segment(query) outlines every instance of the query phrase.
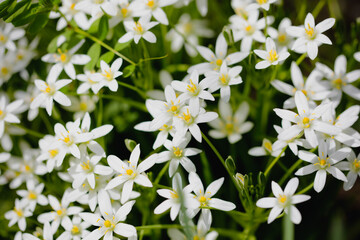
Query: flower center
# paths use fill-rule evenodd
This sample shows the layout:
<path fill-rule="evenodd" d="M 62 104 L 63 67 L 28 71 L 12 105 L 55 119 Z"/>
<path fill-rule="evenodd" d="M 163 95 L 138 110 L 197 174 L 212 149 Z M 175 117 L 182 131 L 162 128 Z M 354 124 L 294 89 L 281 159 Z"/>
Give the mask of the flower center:
<path fill-rule="evenodd" d="M 103 71 L 106 73 L 102 73 L 102 77 L 103 75 L 108 81 L 113 80 L 113 75 L 111 69 L 107 70 L 109 71 L 105 70 Z"/>
<path fill-rule="evenodd" d="M 286 35 L 284 34 L 280 34 L 279 33 L 278 38 L 279 43 L 284 43 L 286 40 Z"/>
<path fill-rule="evenodd" d="M 192 118 L 191 114 L 189 113 L 189 109 L 187 109 L 187 113 L 183 113 L 183 114 L 184 115 L 179 117 L 184 120 L 186 123 L 190 123 L 190 121 Z"/>
<path fill-rule="evenodd" d="M 14 212 L 16 213 L 18 217 L 22 217 L 23 215 L 23 211 L 20 209 L 14 208 Z"/>
<path fill-rule="evenodd" d="M 81 102 L 79 108 L 80 106 L 80 110 L 82 111 L 86 111 L 87 109 L 87 104 L 83 102 Z"/>
<path fill-rule="evenodd" d="M 134 29 L 138 34 L 142 34 L 144 31 L 143 27 L 141 26 L 140 22 L 136 22 L 135 24 L 137 25 L 134 27 Z"/>
<path fill-rule="evenodd" d="M 83 170 L 87 171 L 91 169 L 90 162 L 88 159 L 87 162 L 84 162 L 79 165 L 81 166 Z"/>
<path fill-rule="evenodd" d="M 148 7 L 153 8 L 155 4 L 154 1 L 155 0 L 148 0 L 147 5 Z"/>
<path fill-rule="evenodd" d="M 126 172 L 127 175 L 131 176 L 132 175 L 134 171 L 131 169 L 127 169 Z"/>
<path fill-rule="evenodd" d="M 172 129 L 172 126 L 167 126 L 169 125 L 165 124 L 164 123 L 163 128 L 158 129 L 161 131 L 166 130 L 168 131 Z"/>
<path fill-rule="evenodd" d="M 330 165 L 327 161 L 328 158 L 324 159 L 323 159 L 319 157 L 318 158 L 318 163 L 313 164 L 315 165 L 319 165 L 321 169 L 322 168 L 323 169 L 329 167 Z"/>
<path fill-rule="evenodd" d="M 4 113 L 1 109 L 0 111 L 0 116 Z"/>
<path fill-rule="evenodd" d="M 179 197 L 177 193 L 178 192 L 172 191 L 170 191 L 170 194 L 171 198 L 175 199 L 179 198 Z"/>
<path fill-rule="evenodd" d="M 0 35 L 0 40 L 1 42 L 5 42 L 6 40 L 5 36 L 1 34 Z"/>
<path fill-rule="evenodd" d="M 223 61 L 221 60 L 223 59 L 217 59 L 216 61 L 216 65 L 219 66 L 221 66 Z"/>
<path fill-rule="evenodd" d="M 25 165 L 25 171 L 28 172 L 32 169 L 31 168 L 29 165 Z"/>
<path fill-rule="evenodd" d="M 202 197 L 198 197 L 200 198 L 198 199 L 200 203 L 201 206 L 206 206 L 207 205 L 207 201 L 208 199 L 204 196 L 200 196 Z"/>
<path fill-rule="evenodd" d="M 60 216 L 60 217 L 65 215 L 66 213 L 66 209 L 60 209 L 56 211 L 57 215 Z"/>
<path fill-rule="evenodd" d="M 72 3 L 70 7 L 71 10 L 74 10 L 76 4 L 74 3 Z"/>
<path fill-rule="evenodd" d="M 168 108 L 167 112 L 173 112 L 171 113 L 175 116 L 177 116 L 179 112 L 179 109 L 177 105 L 176 106 L 172 100 L 171 101 L 171 106 L 169 106 L 166 104 L 165 103 L 166 108 L 167 106 Z"/>
<path fill-rule="evenodd" d="M 359 160 L 355 159 L 353 163 L 352 163 L 355 170 L 358 171 L 360 170 L 360 158 Z"/>
<path fill-rule="evenodd" d="M 261 5 L 267 3 L 267 0 L 255 0 Z"/>
<path fill-rule="evenodd" d="M 33 200 L 37 199 L 37 194 L 35 192 L 31 191 L 29 191 L 28 195 L 28 199 Z"/>
<path fill-rule="evenodd" d="M 52 149 L 54 150 L 50 150 L 48 151 L 51 157 L 52 158 L 53 158 L 58 154 L 58 150 L 56 149 Z"/>
<path fill-rule="evenodd" d="M 112 224 L 110 220 L 106 220 L 104 223 L 104 225 L 106 228 L 110 228 L 112 225 Z"/>
<path fill-rule="evenodd" d="M 205 237 L 200 237 L 197 235 L 196 234 L 193 238 L 193 240 L 205 240 Z"/>
<path fill-rule="evenodd" d="M 272 152 L 272 145 L 270 141 L 266 141 L 265 143 L 264 141 L 264 146 L 265 150 L 269 151 L 267 152 Z"/>
<path fill-rule="evenodd" d="M 190 78 L 190 83 L 191 84 L 187 85 L 187 90 L 192 93 L 194 94 L 197 93 L 197 88 L 195 84 L 193 83 L 191 79 Z"/>
<path fill-rule="evenodd" d="M 125 18 L 127 16 L 128 10 L 127 8 L 122 8 L 121 11 L 122 16 Z"/>
<path fill-rule="evenodd" d="M 178 147 L 173 147 L 173 154 L 177 157 L 181 157 L 183 152 L 183 150 L 182 150 Z"/>
<path fill-rule="evenodd" d="M 74 225 L 73 226 L 71 232 L 74 236 L 75 235 L 79 233 L 80 231 L 78 226 Z"/>
<path fill-rule="evenodd" d="M 101 4 L 105 1 L 103 0 L 95 0 L 95 2 L 94 0 L 95 4 Z"/>
<path fill-rule="evenodd" d="M 278 55 L 276 51 L 276 50 L 273 49 L 269 51 L 269 54 L 268 59 L 270 62 L 274 62 L 274 61 L 278 60 Z"/>
<path fill-rule="evenodd" d="M 9 69 L 7 67 L 3 67 L 1 68 L 1 72 L 3 75 L 7 75 L 9 73 Z"/>
<path fill-rule="evenodd" d="M 335 88 L 340 89 L 341 89 L 343 85 L 346 85 L 346 83 L 342 81 L 342 79 L 340 78 L 338 78 L 332 81 L 332 82 Z"/>
<path fill-rule="evenodd" d="M 225 125 L 225 129 L 226 133 L 231 134 L 233 131 L 234 125 L 232 123 L 228 123 Z"/>
<path fill-rule="evenodd" d="M 286 195 L 280 195 L 278 198 L 278 202 L 282 204 L 284 204 L 285 203 L 287 199 Z"/>
<path fill-rule="evenodd" d="M 219 78 L 221 82 L 223 85 L 227 85 L 229 81 L 228 78 L 228 74 L 221 74 L 220 78 Z"/>
<path fill-rule="evenodd" d="M 313 38 L 314 36 L 313 37 L 314 33 L 314 28 L 311 27 L 309 23 L 308 24 L 307 29 L 305 26 L 305 31 L 309 38 Z"/>

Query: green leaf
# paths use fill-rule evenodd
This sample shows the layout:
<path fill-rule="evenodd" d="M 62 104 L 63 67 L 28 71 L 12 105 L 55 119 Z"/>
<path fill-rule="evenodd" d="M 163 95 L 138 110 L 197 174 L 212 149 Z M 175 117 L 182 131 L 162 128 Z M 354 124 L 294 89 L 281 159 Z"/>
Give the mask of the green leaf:
<path fill-rule="evenodd" d="M 128 65 L 128 66 L 124 68 L 123 73 L 123 77 L 126 78 L 132 75 L 132 74 L 135 70 L 136 66 L 134 65 Z"/>
<path fill-rule="evenodd" d="M 32 33 L 30 34 L 35 34 L 43 28 L 47 23 L 49 19 L 49 13 L 51 12 L 45 12 L 37 15 L 36 16 L 33 22 L 31 23 L 30 24 L 28 28 L 28 32 Z"/>
<path fill-rule="evenodd" d="M 97 36 L 100 40 L 104 40 L 107 34 L 109 26 L 108 25 L 108 20 L 107 16 L 104 15 L 104 16 L 94 22 L 90 27 L 88 31 L 89 33 Z"/>
<path fill-rule="evenodd" d="M 18 2 L 13 10 L 14 11 L 9 12 L 9 15 L 3 19 L 5 20 L 5 21 L 9 23 L 10 22 L 15 18 L 21 14 L 26 10 L 28 9 L 31 3 L 31 0 L 24 0 L 19 2 Z"/>
<path fill-rule="evenodd" d="M 124 140 L 126 148 L 131 152 L 132 152 L 134 148 L 135 148 L 137 144 L 134 140 L 130 139 L 126 139 Z"/>
<path fill-rule="evenodd" d="M 10 9 L 12 9 L 16 6 L 17 2 L 12 0 L 6 0 L 0 3 L 0 18 L 2 18 L 6 16 L 8 12 L 13 11 Z"/>
<path fill-rule="evenodd" d="M 93 70 L 100 56 L 101 51 L 101 47 L 98 43 L 94 43 L 89 49 L 87 53 L 87 55 L 91 57 L 90 63 L 89 61 L 85 66 L 88 70 Z"/>
<path fill-rule="evenodd" d="M 100 67 L 100 64 L 101 60 L 102 60 L 109 64 L 113 58 L 114 57 L 114 53 L 112 52 L 108 52 L 102 55 L 101 56 L 99 60 L 96 65 L 98 67 Z"/>
<path fill-rule="evenodd" d="M 234 175 L 236 170 L 236 166 L 234 162 L 234 161 L 231 156 L 227 156 L 229 157 L 225 160 L 225 164 L 227 168 L 232 175 Z"/>
<path fill-rule="evenodd" d="M 119 42 L 116 44 L 114 48 L 116 51 L 120 51 L 126 48 L 130 45 L 132 41 L 130 41 L 123 43 L 119 43 Z"/>

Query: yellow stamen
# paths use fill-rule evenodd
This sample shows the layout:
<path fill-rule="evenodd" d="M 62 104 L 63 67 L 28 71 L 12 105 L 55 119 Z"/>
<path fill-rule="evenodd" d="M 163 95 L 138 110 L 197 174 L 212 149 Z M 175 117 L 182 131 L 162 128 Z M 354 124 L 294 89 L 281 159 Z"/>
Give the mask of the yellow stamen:
<path fill-rule="evenodd" d="M 307 117 L 304 117 L 302 121 L 302 122 L 304 125 L 308 125 L 310 121 L 311 120 Z"/>
<path fill-rule="evenodd" d="M 278 40 L 280 43 L 284 43 L 286 40 L 286 35 L 284 34 L 279 34 L 278 36 Z"/>
<path fill-rule="evenodd" d="M 287 198 L 285 195 L 280 195 L 278 199 L 279 203 L 285 204 L 284 203 L 286 202 Z"/>
<path fill-rule="evenodd" d="M 338 78 L 332 81 L 333 85 L 338 89 L 341 89 L 343 85 L 346 85 L 345 81 L 344 83 L 341 78 Z"/>
<path fill-rule="evenodd" d="M 182 155 L 183 150 L 182 150 L 178 147 L 173 147 L 173 154 L 177 157 L 181 157 Z"/>
<path fill-rule="evenodd" d="M 303 89 L 303 90 L 300 91 L 303 93 L 306 97 L 307 95 L 307 91 Z"/>
<path fill-rule="evenodd" d="M 5 41 L 5 36 L 1 34 L 0 35 L 0 41 L 3 42 Z"/>
<path fill-rule="evenodd" d="M 121 11 L 122 16 L 125 18 L 127 16 L 128 10 L 127 8 L 122 8 Z"/>
<path fill-rule="evenodd" d="M 3 75 L 7 75 L 9 72 L 9 71 L 7 67 L 3 67 L 1 68 L 1 72 Z"/>
<path fill-rule="evenodd" d="M 71 10 L 74 10 L 76 4 L 74 3 L 72 3 L 70 7 Z"/>
<path fill-rule="evenodd" d="M 25 171 L 28 172 L 32 169 L 31 168 L 29 165 L 25 165 Z"/>
<path fill-rule="evenodd" d="M 360 168 L 360 160 L 355 159 L 353 163 L 353 165 L 356 170 Z"/>
<path fill-rule="evenodd" d="M 274 62 L 274 61 L 278 60 L 278 55 L 276 51 L 276 50 L 273 49 L 269 51 L 269 54 L 268 59 L 270 62 Z"/>
<path fill-rule="evenodd" d="M 137 22 L 135 23 L 136 25 L 134 28 L 134 29 L 137 33 L 142 34 L 144 30 L 140 23 L 141 22 Z"/>
<path fill-rule="evenodd" d="M 190 78 L 190 83 L 191 84 L 187 85 L 187 90 L 192 93 L 196 93 L 197 89 L 196 85 L 193 83 L 191 79 Z"/>
<path fill-rule="evenodd" d="M 90 168 L 90 163 L 88 159 L 87 162 L 84 162 L 79 165 L 81 166 L 83 170 L 90 170 L 91 166 Z"/>
<path fill-rule="evenodd" d="M 108 80 L 112 80 L 113 79 L 113 75 L 111 71 L 111 69 L 108 70 L 110 71 L 104 70 L 105 73 L 102 73 L 102 77 L 103 76 Z"/>
<path fill-rule="evenodd" d="M 261 5 L 267 3 L 267 0 L 257 0 L 257 2 Z"/>
<path fill-rule="evenodd" d="M 52 149 L 54 150 L 50 150 L 48 151 L 51 157 L 53 158 L 57 155 L 59 151 L 56 149 Z"/>
<path fill-rule="evenodd" d="M 314 30 L 310 25 L 308 22 L 308 28 L 305 28 L 305 30 L 306 34 L 310 37 L 313 37 L 314 31 Z"/>
<path fill-rule="evenodd" d="M 223 85 L 227 85 L 228 83 L 228 74 L 223 75 L 225 74 L 221 74 L 220 80 Z"/>
<path fill-rule="evenodd" d="M 106 220 L 104 223 L 104 225 L 107 229 L 108 228 L 112 226 L 112 224 L 110 220 Z"/>
<path fill-rule="evenodd" d="M 231 134 L 233 131 L 234 125 L 232 123 L 228 123 L 225 125 L 225 129 L 226 133 Z"/>
<path fill-rule="evenodd" d="M 198 199 L 201 205 L 202 206 L 206 206 L 207 198 L 204 196 L 202 196 Z"/>
<path fill-rule="evenodd" d="M 217 59 L 216 61 L 216 65 L 221 66 L 223 61 L 221 60 L 223 59 Z"/>
<path fill-rule="evenodd" d="M 148 0 L 147 5 L 151 8 L 153 8 L 155 3 L 154 4 L 154 0 Z"/>
<path fill-rule="evenodd" d="M 73 226 L 71 232 L 73 235 L 78 234 L 80 231 L 78 226 L 74 225 Z"/>
<path fill-rule="evenodd" d="M 57 210 L 56 213 L 60 216 L 64 214 L 64 212 L 61 208 L 60 210 Z"/>
<path fill-rule="evenodd" d="M 126 172 L 127 175 L 131 176 L 133 174 L 133 170 L 131 169 L 127 169 Z"/>
<path fill-rule="evenodd" d="M 269 141 L 265 141 L 264 144 L 264 148 L 270 152 L 272 152 L 272 143 Z"/>
<path fill-rule="evenodd" d="M 80 110 L 82 111 L 86 111 L 87 109 L 87 104 L 85 102 L 81 102 L 79 108 L 80 106 Z"/>
<path fill-rule="evenodd" d="M 253 29 L 251 25 L 248 25 L 245 29 L 246 32 L 249 32 Z"/>
<path fill-rule="evenodd" d="M 22 217 L 23 215 L 23 211 L 20 209 L 14 208 L 14 212 L 16 213 L 18 217 Z"/>
<path fill-rule="evenodd" d="M 31 191 L 29 191 L 28 198 L 28 199 L 33 200 L 37 199 L 37 194 L 35 192 Z"/>
<path fill-rule="evenodd" d="M 178 194 L 174 191 L 172 191 L 170 192 L 171 198 L 175 199 L 179 198 Z"/>
<path fill-rule="evenodd" d="M 0 111 L 0 116 L 4 113 L 1 109 Z"/>
<path fill-rule="evenodd" d="M 188 123 L 189 123 L 192 118 L 191 114 L 189 113 L 189 109 L 187 109 L 187 113 L 183 113 L 183 116 L 179 117 L 182 119 Z"/>

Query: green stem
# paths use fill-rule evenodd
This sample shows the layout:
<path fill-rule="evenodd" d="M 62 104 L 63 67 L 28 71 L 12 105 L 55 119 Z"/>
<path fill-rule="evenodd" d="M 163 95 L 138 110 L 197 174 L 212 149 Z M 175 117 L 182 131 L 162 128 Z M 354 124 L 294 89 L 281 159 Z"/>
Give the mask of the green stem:
<path fill-rule="evenodd" d="M 306 51 L 305 53 L 304 53 L 296 60 L 296 64 L 299 65 L 300 65 L 303 60 L 304 60 L 307 55 Z"/>
<path fill-rule="evenodd" d="M 290 217 L 291 211 L 289 211 L 287 215 L 286 213 L 285 216 L 283 218 L 283 240 L 293 240 L 294 238 L 294 225 L 291 221 Z"/>
<path fill-rule="evenodd" d="M 280 158 L 283 153 L 284 153 L 288 146 L 289 145 L 286 145 L 275 159 L 271 162 L 267 168 L 264 173 L 265 177 L 267 176 L 273 167 L 277 162 Z"/>
<path fill-rule="evenodd" d="M 158 184 L 162 177 L 164 175 L 168 168 L 170 164 L 170 161 L 168 161 L 164 167 L 163 167 L 155 180 L 153 184 Z"/>
<path fill-rule="evenodd" d="M 311 184 L 310 184 L 302 190 L 296 194 L 301 194 L 305 193 L 311 189 L 313 187 L 314 183 L 313 181 Z"/>
<path fill-rule="evenodd" d="M 61 119 L 61 115 L 60 114 L 54 104 L 52 111 L 53 115 L 53 118 L 58 121 L 62 124 L 65 125 L 65 122 Z"/>
<path fill-rule="evenodd" d="M 45 115 L 45 112 L 40 110 L 39 112 L 40 116 L 44 122 L 46 127 L 49 134 L 53 134 L 54 132 L 53 127 L 50 122 L 48 116 Z"/>
<path fill-rule="evenodd" d="M 102 125 L 103 113 L 103 105 L 102 92 L 99 92 L 98 96 L 99 100 L 99 110 L 97 114 L 98 115 L 97 118 L 97 127 L 100 127 Z"/>
<path fill-rule="evenodd" d="M 325 4 L 326 2 L 326 0 L 322 0 L 317 3 L 319 4 L 317 4 L 312 12 L 313 17 L 316 18 L 317 16 L 318 15 Z"/>
<path fill-rule="evenodd" d="M 157 186 L 155 187 L 163 189 L 174 190 L 172 188 L 161 184 L 153 183 L 153 186 Z"/>
<path fill-rule="evenodd" d="M 12 125 L 16 127 L 17 127 L 25 131 L 26 133 L 35 137 L 42 138 L 46 135 L 41 133 L 40 133 L 36 131 L 29 129 L 21 125 L 15 124 Z"/>
<path fill-rule="evenodd" d="M 184 228 L 179 224 L 156 224 L 154 225 L 150 225 L 142 226 L 134 227 L 138 230 L 142 230 L 155 229 L 163 229 L 176 228 L 180 229 L 178 228 Z"/>
<path fill-rule="evenodd" d="M 137 92 L 142 98 L 146 99 L 146 93 L 136 87 L 126 83 L 119 81 L 117 81 L 119 85 L 127 88 Z"/>

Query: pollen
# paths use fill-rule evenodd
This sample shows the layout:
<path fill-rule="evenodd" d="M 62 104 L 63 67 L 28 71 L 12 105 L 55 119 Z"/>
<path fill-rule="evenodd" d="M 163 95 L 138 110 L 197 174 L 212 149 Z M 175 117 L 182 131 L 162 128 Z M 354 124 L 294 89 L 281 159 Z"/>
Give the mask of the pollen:
<path fill-rule="evenodd" d="M 131 176 L 134 172 L 132 169 L 127 169 L 126 172 L 127 175 Z"/>
<path fill-rule="evenodd" d="M 5 36 L 1 34 L 0 35 L 0 40 L 1 42 L 5 42 Z"/>
<path fill-rule="evenodd" d="M 128 10 L 127 8 L 122 8 L 121 11 L 122 16 L 125 18 L 127 16 Z"/>
<path fill-rule="evenodd" d="M 80 106 L 80 110 L 82 111 L 86 111 L 87 109 L 87 104 L 85 102 L 81 102 L 79 108 Z"/>
<path fill-rule="evenodd" d="M 248 32 L 249 32 L 253 29 L 251 25 L 247 25 L 249 26 L 246 26 L 245 31 Z"/>
<path fill-rule="evenodd" d="M 206 206 L 207 198 L 204 196 L 200 196 L 202 197 L 198 197 L 200 198 L 198 199 L 201 205 L 202 206 Z"/>
<path fill-rule="evenodd" d="M 267 0 L 256 0 L 258 3 L 259 4 L 261 5 L 267 3 Z"/>
<path fill-rule="evenodd" d="M 28 172 L 32 169 L 31 168 L 29 165 L 25 165 L 25 171 Z"/>
<path fill-rule="evenodd" d="M 187 85 L 187 90 L 192 93 L 193 93 L 193 94 L 197 92 L 197 88 L 195 84 L 193 83 L 191 79 L 190 78 L 190 83 L 191 84 Z"/>
<path fill-rule="evenodd" d="M 234 125 L 232 123 L 228 123 L 225 125 L 225 129 L 226 133 L 231 134 L 233 131 Z"/>
<path fill-rule="evenodd" d="M 143 27 L 141 26 L 140 22 L 136 22 L 135 25 L 134 29 L 138 34 L 142 34 L 144 31 Z"/>
<path fill-rule="evenodd" d="M 70 7 L 71 10 L 74 10 L 76 4 L 74 3 L 72 3 Z"/>
<path fill-rule="evenodd" d="M 189 123 L 192 118 L 191 114 L 189 113 L 189 109 L 187 109 L 187 113 L 183 113 L 183 116 L 181 117 L 179 117 L 188 123 Z"/>
<path fill-rule="evenodd" d="M 65 52 L 67 51 L 63 52 L 62 52 L 60 48 L 58 48 L 58 52 L 60 55 L 58 58 L 60 61 L 64 63 L 67 62 L 68 59 L 66 53 Z"/>
<path fill-rule="evenodd" d="M 352 163 L 355 169 L 356 170 L 360 169 L 360 160 L 355 159 L 353 163 Z"/>
<path fill-rule="evenodd" d="M 71 232 L 73 235 L 78 234 L 80 231 L 78 226 L 74 225 L 73 226 Z"/>
<path fill-rule="evenodd" d="M 104 225 L 106 228 L 110 228 L 112 225 L 112 224 L 110 220 L 106 220 L 104 223 Z"/>
<path fill-rule="evenodd" d="M 16 213 L 18 217 L 22 217 L 23 215 L 23 211 L 20 209 L 14 208 L 14 212 Z"/>
<path fill-rule="evenodd" d="M 310 121 L 311 120 L 307 117 L 304 117 L 302 121 L 302 122 L 304 125 L 308 125 Z"/>
<path fill-rule="evenodd" d="M 314 33 L 314 28 L 311 27 L 309 23 L 308 24 L 307 29 L 305 26 L 305 30 L 306 34 L 310 37 L 313 37 Z"/>
<path fill-rule="evenodd" d="M 227 85 L 228 83 L 228 74 L 221 74 L 220 78 L 219 78 L 221 82 L 223 85 Z"/>
<path fill-rule="evenodd" d="M 56 212 L 58 216 L 61 216 L 66 212 L 62 209 L 58 210 Z"/>
<path fill-rule="evenodd" d="M 86 171 L 86 170 L 90 170 L 91 166 L 90 168 L 90 162 L 88 159 L 87 162 L 83 162 L 83 163 L 79 165 L 83 168 L 82 169 Z"/>
<path fill-rule="evenodd" d="M 272 145 L 270 141 L 266 141 L 264 144 L 264 148 L 270 152 L 272 152 Z"/>
<path fill-rule="evenodd" d="M 50 150 L 48 151 L 51 157 L 53 158 L 58 154 L 58 150 L 56 149 L 52 149 L 54 150 Z"/>
<path fill-rule="evenodd" d="M 170 194 L 171 198 L 175 199 L 179 198 L 178 194 L 174 191 L 171 191 Z"/>
<path fill-rule="evenodd" d="M 216 61 L 216 65 L 219 66 L 221 66 L 223 61 L 221 60 L 223 59 L 217 59 Z"/>
<path fill-rule="evenodd" d="M 178 147 L 173 147 L 173 154 L 177 157 L 181 157 L 183 152 L 183 150 L 182 150 Z"/>
<path fill-rule="evenodd" d="M 105 70 L 103 71 L 106 73 L 102 73 L 102 77 L 103 76 L 108 80 L 112 80 L 112 73 L 110 68 L 109 71 Z"/>
<path fill-rule="evenodd" d="M 326 164 L 326 160 L 325 159 L 321 159 L 320 161 L 320 165 L 323 166 L 327 165 Z"/>
<path fill-rule="evenodd" d="M 7 75 L 9 73 L 9 69 L 7 67 L 3 67 L 1 68 L 1 72 L 3 75 Z"/>
<path fill-rule="evenodd" d="M 29 191 L 28 198 L 28 199 L 33 200 L 37 199 L 37 196 L 35 192 L 31 191 Z"/>
<path fill-rule="evenodd" d="M 269 51 L 268 61 L 269 60 L 271 62 L 277 61 L 278 59 L 278 55 L 276 51 L 276 50 L 273 49 Z"/>
<path fill-rule="evenodd" d="M 280 195 L 278 199 L 279 203 L 284 204 L 286 202 L 287 198 L 285 195 Z"/>
<path fill-rule="evenodd" d="M 303 90 L 300 91 L 303 93 L 306 97 L 307 95 L 307 91 L 303 89 Z"/>
<path fill-rule="evenodd" d="M 0 111 L 0 116 L 4 113 L 1 109 Z"/>
<path fill-rule="evenodd" d="M 335 87 L 335 88 L 340 89 L 341 89 L 343 85 L 346 85 L 346 83 L 341 80 L 343 79 L 340 78 L 338 78 L 332 81 L 332 82 Z"/>
<path fill-rule="evenodd" d="M 284 34 L 279 34 L 278 39 L 279 43 L 284 43 L 286 40 L 286 35 Z"/>
<path fill-rule="evenodd" d="M 153 8 L 155 4 L 154 1 L 155 0 L 148 0 L 147 5 L 151 8 Z"/>

